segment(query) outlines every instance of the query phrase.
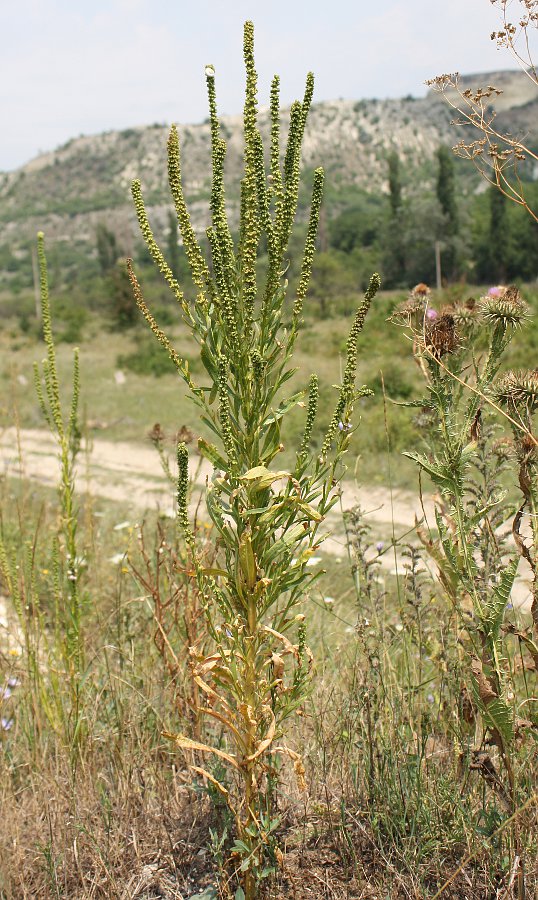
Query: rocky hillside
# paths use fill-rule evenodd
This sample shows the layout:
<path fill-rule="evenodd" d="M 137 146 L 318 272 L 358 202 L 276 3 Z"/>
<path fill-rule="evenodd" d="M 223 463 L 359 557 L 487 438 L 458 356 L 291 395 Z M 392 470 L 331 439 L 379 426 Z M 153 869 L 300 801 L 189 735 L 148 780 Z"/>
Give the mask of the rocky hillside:
<path fill-rule="evenodd" d="M 0 249 L 20 257 L 38 229 L 45 230 L 48 240 L 95 246 L 95 226 L 100 219 L 116 232 L 126 253 L 131 251 L 138 234 L 130 200 L 129 185 L 133 178 L 140 177 L 157 232 L 165 228 L 170 204 L 167 190 L 165 150 L 168 128 L 162 124 L 76 138 L 54 151 L 40 156 L 16 171 L 0 175 Z M 451 124 L 452 112 L 438 95 L 430 91 L 425 98 L 342 100 L 314 104 L 306 132 L 303 159 L 306 170 L 321 164 L 326 168 L 329 204 L 343 206 L 353 187 L 372 192 L 386 191 L 387 152 L 397 150 L 410 184 L 419 173 L 421 184 L 434 177 L 433 158 L 440 143 L 453 144 L 461 135 Z M 492 83 L 504 90 L 497 103 L 501 125 L 516 133 L 533 134 L 538 106 L 538 93 L 522 72 L 495 72 L 462 78 L 464 86 Z M 195 226 L 201 230 L 207 225 L 209 186 L 209 124 L 180 126 L 185 188 Z M 241 117 L 223 117 L 223 133 L 228 142 L 227 169 L 228 199 L 232 218 L 237 217 L 237 199 L 241 168 L 242 132 Z M 470 164 L 460 163 L 464 190 L 473 190 L 476 185 Z M 261 111 L 260 122 L 267 145 L 268 111 Z M 283 114 L 283 130 L 285 134 L 287 115 Z"/>

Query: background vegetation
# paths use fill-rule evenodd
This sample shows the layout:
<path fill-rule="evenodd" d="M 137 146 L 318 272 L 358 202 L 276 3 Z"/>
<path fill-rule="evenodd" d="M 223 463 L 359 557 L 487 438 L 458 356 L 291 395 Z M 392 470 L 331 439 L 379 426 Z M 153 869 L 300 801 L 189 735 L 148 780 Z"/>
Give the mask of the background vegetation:
<path fill-rule="evenodd" d="M 155 229 L 171 268 L 164 266 L 145 217 L 138 181 L 133 191 L 147 250 L 104 221 L 96 221 L 90 257 L 74 242 L 52 244 L 48 280 L 41 237 L 32 273 L 32 251 L 4 255 L 1 439 L 4 467 L 0 488 L 0 897 L 5 898 L 320 898 L 527 898 L 538 891 L 536 767 L 538 497 L 536 331 L 535 246 L 537 225 L 496 190 L 460 194 L 452 157 L 442 145 L 429 168 L 429 188 L 414 185 L 397 151 L 386 152 L 387 194 L 332 188 L 321 216 L 309 291 L 285 408 L 271 411 L 273 381 L 262 382 L 265 351 L 275 368 L 286 341 L 294 339 L 313 250 L 313 227 L 303 223 L 315 175 L 306 167 L 298 224 L 289 238 L 288 295 L 267 291 L 264 316 L 252 317 L 252 283 L 262 274 L 280 285 L 280 243 L 298 184 L 300 141 L 311 85 L 296 110 L 283 174 L 263 190 L 254 113 L 255 73 L 247 22 L 246 182 L 241 234 L 227 233 L 222 188 L 222 148 L 214 107 L 214 73 L 207 71 L 214 168 L 209 196 L 215 230 L 199 243 L 213 263 L 205 275 L 196 240 L 182 220 L 183 245 L 167 206 Z M 120 500 L 111 480 L 109 497 L 91 469 L 92 441 L 117 443 L 127 487 Z M 154 501 L 138 506 L 130 464 L 143 449 L 153 452 Z M 355 389 L 355 345 L 366 310 L 361 294 L 377 266 L 387 287 L 374 301 L 359 339 L 359 376 L 375 393 Z M 187 381 L 208 378 L 203 421 L 174 369 Z M 344 483 L 326 461 L 347 451 L 351 436 L 356 443 Z M 446 285 L 431 293 L 425 283 L 435 278 L 434 241 L 440 241 Z M 274 560 L 283 593 L 261 609 Z M 25 447 L 31 438 L 43 469 L 27 479 Z M 129 280 L 154 335 L 147 334 L 131 300 Z M 393 515 L 376 519 L 376 484 Z M 318 542 L 319 508 L 334 537 Z M 418 519 L 405 525 L 398 519 L 397 500 Z M 239 240 L 240 267 L 231 266 L 231 237 Z M 298 395 L 314 367 L 318 374 L 303 402 Z M 267 438 L 259 460 L 252 447 L 257 432 Z M 253 250 L 259 215 L 267 234 Z M 152 265 L 152 257 L 164 271 L 175 300 Z M 126 254 L 133 255 L 146 306 Z M 537 187 L 529 178 L 524 190 L 531 203 Z M 192 332 L 201 338 L 201 357 L 194 355 Z M 265 342 L 268 319 L 280 328 Z M 181 189 L 172 177 L 181 222 Z M 508 291 L 491 283 L 517 280 Z M 272 176 L 280 169 L 273 145 Z M 267 471 L 277 453 L 278 472 Z"/>

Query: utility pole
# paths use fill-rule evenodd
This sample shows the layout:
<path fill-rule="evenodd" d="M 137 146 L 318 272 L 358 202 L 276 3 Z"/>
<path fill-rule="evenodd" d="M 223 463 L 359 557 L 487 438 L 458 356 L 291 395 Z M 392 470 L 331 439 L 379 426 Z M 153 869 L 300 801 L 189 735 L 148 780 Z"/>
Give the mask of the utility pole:
<path fill-rule="evenodd" d="M 436 284 L 437 290 L 441 290 L 442 286 L 441 271 L 441 241 L 435 241 L 435 254 L 436 276 Z"/>

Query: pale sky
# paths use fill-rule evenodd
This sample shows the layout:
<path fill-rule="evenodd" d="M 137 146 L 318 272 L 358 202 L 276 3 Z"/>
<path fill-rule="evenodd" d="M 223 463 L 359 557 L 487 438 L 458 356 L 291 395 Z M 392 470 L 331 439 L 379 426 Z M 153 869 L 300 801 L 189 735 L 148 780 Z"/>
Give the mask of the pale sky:
<path fill-rule="evenodd" d="M 159 122 L 199 122 L 207 116 L 204 65 L 209 62 L 216 66 L 219 109 L 222 113 L 239 113 L 242 106 L 242 24 L 248 17 L 255 23 L 257 68 L 260 76 L 260 103 L 267 104 L 270 79 L 276 71 L 281 77 L 282 102 L 289 102 L 302 94 L 305 73 L 312 69 L 316 75 L 315 99 L 423 96 L 425 79 L 451 70 L 466 73 L 515 67 L 512 58 L 490 41 L 490 32 L 500 25 L 498 12 L 489 0 L 263 0 L 85 0 L 0 0 L 0 118 L 3 133 L 0 143 L 0 170 L 10 170 L 78 135 Z"/>

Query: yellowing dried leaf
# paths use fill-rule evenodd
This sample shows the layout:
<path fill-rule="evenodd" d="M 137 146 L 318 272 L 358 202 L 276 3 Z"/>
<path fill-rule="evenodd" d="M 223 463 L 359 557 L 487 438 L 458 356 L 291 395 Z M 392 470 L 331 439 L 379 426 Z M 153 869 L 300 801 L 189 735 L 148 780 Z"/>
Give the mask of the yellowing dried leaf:
<path fill-rule="evenodd" d="M 200 743 L 180 734 L 173 734 L 162 731 L 162 736 L 175 742 L 177 746 L 182 749 L 198 751 L 206 753 L 211 753 L 223 759 L 237 769 L 240 768 L 235 757 L 219 749 Z"/>
<path fill-rule="evenodd" d="M 198 766 L 190 765 L 189 769 L 199 774 L 206 779 L 211 782 L 228 801 L 229 793 L 225 787 L 212 775 L 204 769 Z"/>
<path fill-rule="evenodd" d="M 271 656 L 271 661 L 273 668 L 273 672 L 275 679 L 281 680 L 283 676 L 284 672 L 284 661 L 282 657 L 278 654 L 273 652 Z"/>
<path fill-rule="evenodd" d="M 274 715 L 271 713 L 272 719 L 266 735 L 263 739 L 258 742 L 256 750 L 252 755 L 246 757 L 245 762 L 251 762 L 260 757 L 265 750 L 270 746 L 274 738 L 276 727 L 276 723 Z"/>
<path fill-rule="evenodd" d="M 471 670 L 476 680 L 480 699 L 486 707 L 492 700 L 496 699 L 498 695 L 491 682 L 486 676 L 483 671 L 482 663 L 475 657 L 471 662 Z"/>

